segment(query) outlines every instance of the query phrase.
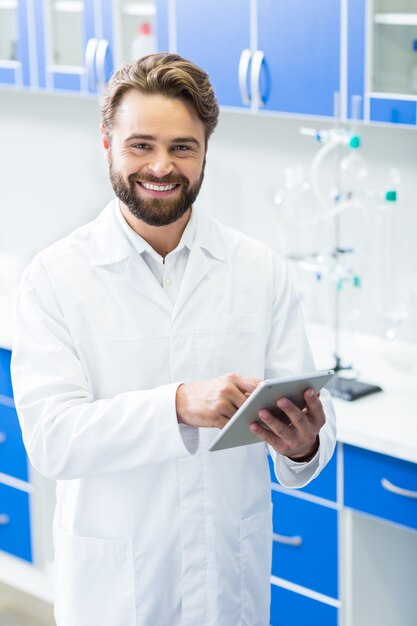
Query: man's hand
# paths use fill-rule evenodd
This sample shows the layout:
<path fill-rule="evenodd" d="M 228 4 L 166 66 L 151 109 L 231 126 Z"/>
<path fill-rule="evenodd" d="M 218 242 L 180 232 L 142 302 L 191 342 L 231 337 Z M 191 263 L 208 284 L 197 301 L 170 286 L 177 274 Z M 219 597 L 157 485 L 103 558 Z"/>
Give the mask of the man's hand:
<path fill-rule="evenodd" d="M 197 427 L 212 427 L 223 428 L 236 411 L 243 403 L 249 394 L 253 392 L 259 383 L 260 379 L 230 373 L 226 375 L 200 382 L 180 385 L 177 391 L 176 406 L 178 422 Z"/>
<path fill-rule="evenodd" d="M 262 409 L 259 413 L 259 418 L 272 430 L 267 430 L 257 423 L 251 424 L 250 429 L 277 452 L 295 461 L 305 461 L 313 457 L 319 446 L 318 434 L 326 420 L 323 406 L 319 398 L 311 388 L 304 392 L 304 398 L 307 406 L 301 410 L 287 398 L 278 398 L 277 405 L 289 418 L 290 423 L 286 424 L 266 409 Z"/>

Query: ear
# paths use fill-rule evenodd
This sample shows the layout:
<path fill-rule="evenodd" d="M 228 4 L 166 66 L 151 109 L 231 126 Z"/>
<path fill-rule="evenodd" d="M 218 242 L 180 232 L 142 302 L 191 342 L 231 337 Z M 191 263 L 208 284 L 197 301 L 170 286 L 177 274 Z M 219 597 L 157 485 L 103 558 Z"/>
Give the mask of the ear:
<path fill-rule="evenodd" d="M 106 159 L 109 160 L 110 145 L 110 141 L 107 134 L 103 123 L 101 123 L 100 126 L 100 130 L 102 137 L 102 142 Z"/>

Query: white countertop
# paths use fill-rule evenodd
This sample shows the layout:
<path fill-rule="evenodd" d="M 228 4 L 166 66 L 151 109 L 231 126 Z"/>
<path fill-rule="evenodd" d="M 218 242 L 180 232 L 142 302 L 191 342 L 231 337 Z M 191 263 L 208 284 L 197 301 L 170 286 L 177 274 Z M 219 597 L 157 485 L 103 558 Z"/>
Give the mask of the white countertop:
<path fill-rule="evenodd" d="M 358 373 L 359 380 L 379 385 L 383 391 L 350 402 L 338 399 L 334 400 L 337 418 L 337 436 L 339 441 L 417 463 L 417 404 L 415 398 L 417 387 L 417 344 L 409 345 L 399 342 L 392 342 L 376 337 L 359 333 L 344 333 L 342 344 L 349 347 L 349 354 Z M 329 330 L 317 325 L 308 325 L 308 332 L 317 366 L 324 369 L 332 366 L 333 338 Z"/>
<path fill-rule="evenodd" d="M 343 346 L 347 346 L 354 366 L 359 372 L 359 379 L 369 383 L 375 383 L 382 387 L 383 391 L 351 402 L 335 399 L 334 403 L 337 417 L 337 429 L 339 441 L 417 463 L 417 405 L 414 391 L 417 387 L 417 345 L 406 345 L 399 342 L 389 342 L 377 337 L 356 333 L 346 333 L 342 335 L 342 356 L 344 356 Z M 333 365 L 333 335 L 326 327 L 313 324 L 308 324 L 308 333 L 318 368 L 327 369 Z M 0 285 L 0 346 L 11 350 L 13 341 L 14 321 L 14 305 L 15 293 L 10 291 L 1 293 Z"/>

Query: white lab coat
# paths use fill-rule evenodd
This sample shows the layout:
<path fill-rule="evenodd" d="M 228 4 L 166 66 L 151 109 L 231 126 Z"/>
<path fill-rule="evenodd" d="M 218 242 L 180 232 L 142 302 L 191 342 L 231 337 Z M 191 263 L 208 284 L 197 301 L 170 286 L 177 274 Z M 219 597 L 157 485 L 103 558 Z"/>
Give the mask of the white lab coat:
<path fill-rule="evenodd" d="M 29 458 L 38 472 L 57 480 L 57 507 L 54 522 L 56 577 L 56 617 L 58 626 L 266 626 L 269 622 L 269 582 L 271 558 L 271 498 L 266 446 L 262 443 L 214 453 L 207 452 L 208 443 L 217 435 L 217 429 L 198 429 L 176 424 L 175 397 L 178 383 L 201 380 L 232 371 L 262 378 L 314 370 L 298 302 L 290 286 L 285 265 L 264 245 L 223 226 L 204 213 L 198 211 L 196 236 L 175 306 L 138 253 L 132 247 L 117 221 L 115 200 L 95 220 L 36 256 L 22 278 L 17 310 L 17 330 L 12 365 L 15 399 Z M 275 466 L 278 479 L 287 486 L 302 486 L 321 470 L 334 452 L 335 428 L 331 403 L 324 392 L 328 420 L 320 435 L 320 449 L 312 463 L 295 464 L 277 454 Z"/>

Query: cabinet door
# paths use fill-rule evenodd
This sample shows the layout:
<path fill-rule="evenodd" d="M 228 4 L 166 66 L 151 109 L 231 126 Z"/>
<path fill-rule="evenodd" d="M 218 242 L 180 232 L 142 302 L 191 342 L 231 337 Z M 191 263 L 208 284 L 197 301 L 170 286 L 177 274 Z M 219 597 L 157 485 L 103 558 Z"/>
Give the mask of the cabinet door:
<path fill-rule="evenodd" d="M 317 592 L 336 599 L 338 595 L 338 565 L 337 552 L 338 518 L 337 511 L 296 497 L 273 491 L 273 544 L 272 575 Z"/>
<path fill-rule="evenodd" d="M 338 622 L 338 611 L 337 607 L 320 602 L 308 597 L 277 586 L 273 584 L 271 587 L 271 607 L 270 626 L 291 626 L 307 624 L 309 625 L 332 626 L 337 626 Z"/>
<path fill-rule="evenodd" d="M 239 86 L 239 66 L 243 51 L 250 48 L 250 21 L 249 0 L 231 0 L 227 2 L 221 2 L 209 0 L 198 2 L 194 0 L 176 0 L 176 26 L 177 52 L 182 56 L 189 59 L 204 69 L 209 75 L 219 101 L 221 105 L 241 107 L 245 105 L 242 99 Z M 248 79 L 249 62 L 244 75 L 245 84 Z"/>
<path fill-rule="evenodd" d="M 112 28 L 113 20 L 111 0 L 101 0 L 97 2 L 90 0 L 36 0 L 36 24 L 39 71 L 39 86 L 48 89 L 96 93 L 108 78 L 112 70 Z"/>
<path fill-rule="evenodd" d="M 0 83 L 10 85 L 21 87 L 30 85 L 29 40 L 28 5 L 29 0 L 2 0 L 0 3 Z"/>
<path fill-rule="evenodd" d="M 14 477 L 27 482 L 28 478 L 28 472 L 26 452 L 23 444 L 21 431 L 17 415 L 14 407 L 5 405 L 0 401 L 0 472 Z"/>
<path fill-rule="evenodd" d="M 0 402 L 1 400 L 1 396 L 5 396 L 7 398 L 13 398 L 13 392 L 12 387 L 10 366 L 11 360 L 11 352 L 3 348 L 0 348 Z"/>
<path fill-rule="evenodd" d="M 417 464 L 387 456 L 382 454 L 348 445 L 344 445 L 344 505 L 358 511 L 382 518 L 417 530 Z"/>
<path fill-rule="evenodd" d="M 268 110 L 309 115 L 334 116 L 334 92 L 340 92 L 340 2 L 336 0 L 322 0 L 318 3 L 307 0 L 258 0 L 258 48 L 264 52 L 264 71 L 267 89 L 264 93 L 264 108 Z"/>
<path fill-rule="evenodd" d="M 337 497 L 337 449 L 327 465 L 316 478 L 307 485 L 298 490 L 336 503 Z M 272 458 L 268 454 L 268 459 L 270 470 L 271 481 L 277 484 L 278 482 L 275 475 Z"/>
<path fill-rule="evenodd" d="M 0 484 L 0 550 L 5 551 L 18 557 L 30 562 L 32 561 L 29 507 L 29 494 L 1 483 Z"/>

